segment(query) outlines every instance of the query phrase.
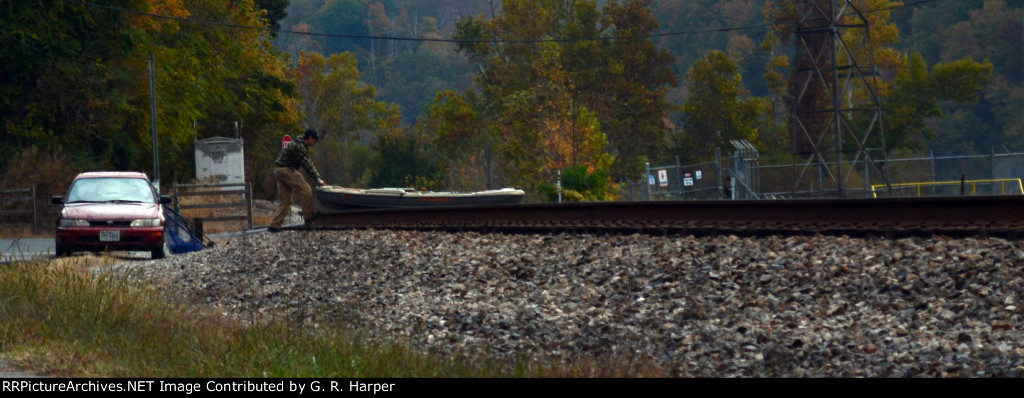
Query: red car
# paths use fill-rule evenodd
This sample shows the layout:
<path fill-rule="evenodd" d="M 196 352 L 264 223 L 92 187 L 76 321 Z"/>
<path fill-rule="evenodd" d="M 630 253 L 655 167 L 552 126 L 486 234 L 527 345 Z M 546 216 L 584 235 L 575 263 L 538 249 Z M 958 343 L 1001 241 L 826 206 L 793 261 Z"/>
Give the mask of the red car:
<path fill-rule="evenodd" d="M 158 195 L 145 174 L 137 172 L 88 172 L 77 175 L 66 196 L 54 196 L 50 202 L 64 205 L 56 224 L 56 256 L 63 256 L 79 251 L 150 251 L 153 259 L 165 257 L 165 221 L 162 205 L 172 203 L 172 197 Z"/>

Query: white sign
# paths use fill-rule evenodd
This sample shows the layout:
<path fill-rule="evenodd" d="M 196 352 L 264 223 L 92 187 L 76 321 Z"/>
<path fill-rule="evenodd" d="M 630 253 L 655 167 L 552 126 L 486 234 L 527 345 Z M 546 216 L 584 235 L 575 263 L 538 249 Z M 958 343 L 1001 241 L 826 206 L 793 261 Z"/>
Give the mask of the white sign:
<path fill-rule="evenodd" d="M 695 173 L 696 175 L 696 179 L 700 180 L 701 178 L 702 180 L 702 172 L 699 170 L 698 169 Z"/>
<path fill-rule="evenodd" d="M 662 187 L 667 187 L 668 183 L 667 170 L 663 169 L 659 169 L 661 170 L 658 170 L 658 174 L 659 186 Z"/>
<path fill-rule="evenodd" d="M 693 182 L 694 182 L 693 178 L 686 177 L 683 181 L 684 182 L 684 186 L 693 186 Z"/>
<path fill-rule="evenodd" d="M 649 177 L 648 182 L 649 180 L 649 185 L 654 185 L 656 184 L 655 177 L 653 174 L 649 174 L 648 177 Z"/>

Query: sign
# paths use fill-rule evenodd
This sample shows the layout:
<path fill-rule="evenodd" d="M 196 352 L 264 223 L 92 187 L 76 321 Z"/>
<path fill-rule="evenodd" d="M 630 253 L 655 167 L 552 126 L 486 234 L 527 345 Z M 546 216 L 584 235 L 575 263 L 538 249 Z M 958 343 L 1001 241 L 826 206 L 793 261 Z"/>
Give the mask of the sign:
<path fill-rule="evenodd" d="M 668 185 L 668 181 L 667 170 L 663 169 L 659 169 L 658 172 L 658 176 L 659 186 L 662 187 L 667 187 Z"/>
<path fill-rule="evenodd" d="M 683 178 L 684 186 L 692 186 L 694 185 L 694 181 L 693 178 L 687 177 Z"/>
<path fill-rule="evenodd" d="M 285 135 L 282 141 L 282 149 L 283 149 L 289 145 L 292 141 L 292 138 L 289 136 L 291 135 Z"/>
<path fill-rule="evenodd" d="M 702 179 L 702 172 L 701 170 L 697 170 L 695 173 L 696 179 L 698 180 Z"/>
<path fill-rule="evenodd" d="M 649 174 L 648 177 L 649 186 L 650 185 L 654 185 L 656 184 L 655 177 L 653 174 Z"/>

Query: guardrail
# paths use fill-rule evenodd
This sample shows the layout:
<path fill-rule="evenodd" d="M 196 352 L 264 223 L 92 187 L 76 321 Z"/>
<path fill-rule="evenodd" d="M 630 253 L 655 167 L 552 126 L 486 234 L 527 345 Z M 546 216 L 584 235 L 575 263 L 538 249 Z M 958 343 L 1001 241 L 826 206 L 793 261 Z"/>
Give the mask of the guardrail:
<path fill-rule="evenodd" d="M 922 187 L 961 186 L 961 195 L 968 195 L 967 188 L 969 186 L 971 196 L 978 195 L 978 184 L 1000 184 L 1001 188 L 1001 195 L 1007 195 L 1007 183 L 1009 183 L 1011 188 L 1016 193 L 1024 193 L 1024 185 L 1020 178 L 1012 178 L 1008 179 L 993 179 L 971 180 L 949 181 L 920 182 L 891 184 L 891 188 L 916 188 L 916 197 L 922 197 Z M 877 198 L 877 194 L 876 189 L 887 188 L 885 184 L 871 185 L 872 196 Z"/>
<path fill-rule="evenodd" d="M 244 210 L 245 215 L 229 216 L 210 216 L 190 217 L 201 234 L 203 222 L 212 222 L 246 221 L 249 229 L 253 229 L 252 192 L 251 182 L 247 182 L 243 184 L 173 184 L 175 202 L 178 213 L 186 210 L 215 209 L 217 214 L 224 214 L 223 209 L 239 209 Z M 211 203 L 189 204 L 182 205 L 181 198 L 204 197 L 210 198 L 219 197 L 236 197 L 239 201 L 223 201 Z"/>

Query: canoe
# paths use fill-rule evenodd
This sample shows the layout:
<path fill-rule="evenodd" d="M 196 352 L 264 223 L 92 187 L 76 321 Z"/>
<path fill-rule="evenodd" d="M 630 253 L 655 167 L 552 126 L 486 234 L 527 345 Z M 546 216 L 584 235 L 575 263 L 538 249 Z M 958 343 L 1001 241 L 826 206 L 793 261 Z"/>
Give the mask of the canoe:
<path fill-rule="evenodd" d="M 342 211 L 384 208 L 412 208 L 458 206 L 514 204 L 520 202 L 525 194 L 523 190 L 508 188 L 493 190 L 473 192 L 446 192 L 418 191 L 412 188 L 390 188 L 358 189 L 335 186 L 323 186 L 316 189 L 317 198 L 326 211 Z"/>

